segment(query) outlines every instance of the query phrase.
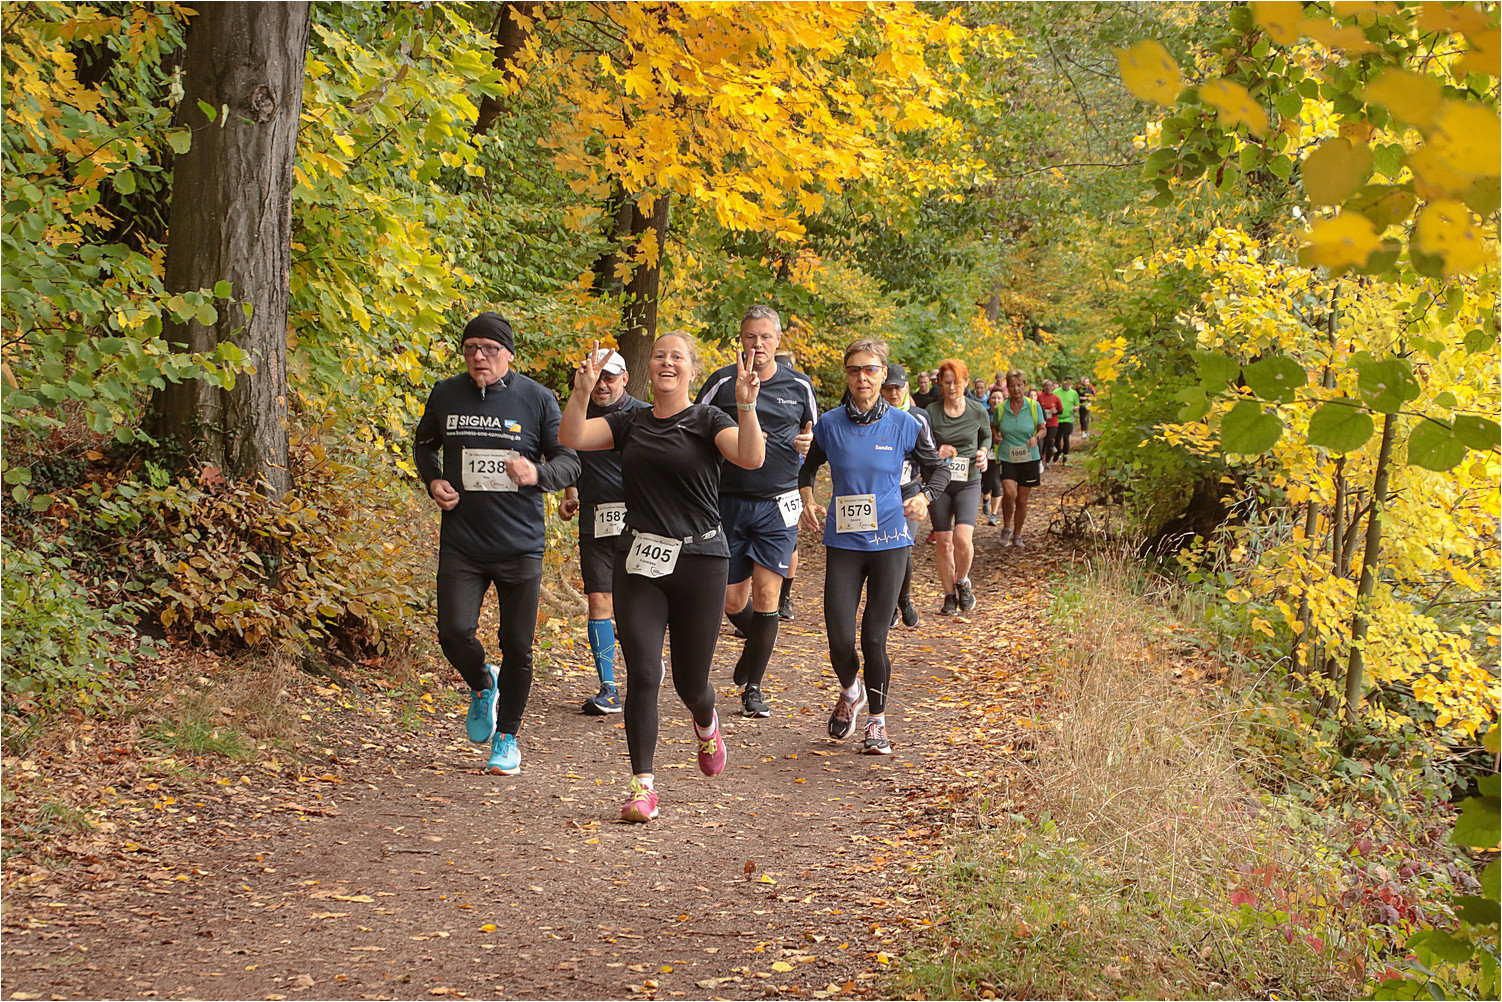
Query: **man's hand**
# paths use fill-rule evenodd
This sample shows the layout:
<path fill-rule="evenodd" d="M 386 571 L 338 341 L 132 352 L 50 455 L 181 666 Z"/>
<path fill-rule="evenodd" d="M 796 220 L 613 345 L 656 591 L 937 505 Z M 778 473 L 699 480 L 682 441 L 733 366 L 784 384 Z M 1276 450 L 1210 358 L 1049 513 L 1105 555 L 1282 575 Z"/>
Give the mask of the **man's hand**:
<path fill-rule="evenodd" d="M 803 527 L 814 532 L 819 532 L 823 530 L 828 509 L 817 505 L 805 505 L 801 517 Z"/>
<path fill-rule="evenodd" d="M 813 422 L 807 422 L 804 429 L 795 436 L 794 442 L 795 448 L 800 456 L 806 457 L 810 449 L 813 442 Z"/>
<path fill-rule="evenodd" d="M 537 484 L 537 472 L 536 467 L 528 458 L 517 456 L 508 460 L 506 464 L 506 475 L 519 486 L 531 486 Z"/>
<path fill-rule="evenodd" d="M 459 503 L 460 495 L 446 479 L 435 479 L 429 483 L 429 494 L 442 511 L 450 511 Z"/>
<path fill-rule="evenodd" d="M 904 513 L 907 518 L 914 519 L 920 519 L 926 517 L 929 505 L 927 497 L 921 492 L 903 502 Z"/>
<path fill-rule="evenodd" d="M 945 460 L 954 458 L 957 454 L 957 450 L 951 445 L 940 445 L 937 451 L 940 458 Z"/>
<path fill-rule="evenodd" d="M 559 502 L 558 508 L 558 512 L 561 518 L 565 520 L 572 520 L 578 512 L 580 507 L 580 502 L 578 498 L 565 498 Z"/>
<path fill-rule="evenodd" d="M 988 464 L 988 457 L 986 449 L 978 448 L 975 453 L 974 462 L 975 469 L 983 473 L 987 470 Z"/>

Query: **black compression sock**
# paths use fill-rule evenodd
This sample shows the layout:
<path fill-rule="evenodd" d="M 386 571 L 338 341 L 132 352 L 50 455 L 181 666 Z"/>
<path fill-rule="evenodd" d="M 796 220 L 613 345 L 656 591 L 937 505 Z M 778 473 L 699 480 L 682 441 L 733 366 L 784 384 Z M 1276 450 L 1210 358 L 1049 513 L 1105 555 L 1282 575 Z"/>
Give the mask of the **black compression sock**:
<path fill-rule="evenodd" d="M 776 611 L 753 614 L 751 628 L 745 631 L 748 638 L 742 653 L 739 667 L 744 670 L 748 686 L 761 687 L 778 635 L 779 617 Z"/>
<path fill-rule="evenodd" d="M 780 601 L 785 603 L 788 599 L 794 582 L 794 576 L 789 576 L 784 578 L 781 586 Z"/>

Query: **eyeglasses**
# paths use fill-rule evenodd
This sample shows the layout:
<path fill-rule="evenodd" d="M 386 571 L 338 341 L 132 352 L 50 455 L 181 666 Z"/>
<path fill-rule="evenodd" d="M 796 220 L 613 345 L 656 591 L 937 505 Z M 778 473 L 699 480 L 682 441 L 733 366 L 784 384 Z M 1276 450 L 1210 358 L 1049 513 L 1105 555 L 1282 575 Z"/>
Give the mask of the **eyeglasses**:
<path fill-rule="evenodd" d="M 478 357 L 484 359 L 492 358 L 498 355 L 503 346 L 495 345 L 487 345 L 465 344 L 462 349 L 465 357 Z"/>
<path fill-rule="evenodd" d="M 874 377 L 878 375 L 885 375 L 887 367 L 881 364 L 870 364 L 861 366 L 853 365 L 847 365 L 845 369 L 847 376 L 852 378 L 862 373 Z"/>

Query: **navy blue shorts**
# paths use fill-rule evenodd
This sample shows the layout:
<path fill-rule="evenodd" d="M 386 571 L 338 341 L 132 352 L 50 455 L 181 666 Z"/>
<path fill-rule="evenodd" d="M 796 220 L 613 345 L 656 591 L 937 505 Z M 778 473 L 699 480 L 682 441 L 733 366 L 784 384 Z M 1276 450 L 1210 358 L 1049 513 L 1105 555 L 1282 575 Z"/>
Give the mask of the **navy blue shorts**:
<path fill-rule="evenodd" d="M 755 501 L 722 495 L 718 500 L 722 526 L 729 551 L 728 583 L 735 584 L 751 578 L 753 562 L 786 577 L 797 542 L 798 525 L 786 526 L 777 500 Z"/>

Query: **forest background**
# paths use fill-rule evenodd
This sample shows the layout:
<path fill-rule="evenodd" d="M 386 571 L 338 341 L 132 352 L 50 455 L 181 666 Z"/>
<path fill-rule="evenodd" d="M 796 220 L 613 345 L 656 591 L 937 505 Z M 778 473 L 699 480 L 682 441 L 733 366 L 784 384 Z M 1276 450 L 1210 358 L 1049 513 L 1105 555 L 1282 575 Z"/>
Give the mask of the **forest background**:
<path fill-rule="evenodd" d="M 4 713 L 7 756 L 44 744 L 56 721 L 119 713 L 137 697 L 162 652 L 184 645 L 384 673 L 429 642 L 429 556 L 401 531 L 426 504 L 410 464 L 410 435 L 432 382 L 459 369 L 457 331 L 479 309 L 500 309 L 518 329 L 518 368 L 561 392 L 583 344 L 618 344 L 640 392 L 653 333 L 687 328 L 724 353 L 746 304 L 769 301 L 788 319 L 785 343 L 832 404 L 845 342 L 878 336 L 914 371 L 955 355 L 984 375 L 1016 366 L 1033 380 L 1094 374 L 1099 428 L 1090 460 L 1093 524 L 1198 606 L 1200 623 L 1254 670 L 1256 757 L 1311 803 L 1351 797 L 1402 815 L 1433 815 L 1470 793 L 1492 813 L 1462 825 L 1461 844 L 1495 850 L 1498 642 L 1498 12 L 1496 4 L 518 4 L 13 5 L 0 12 L 4 44 Z M 1415 979 L 1473 993 L 1495 988 L 1496 864 L 1477 886 L 1466 873 L 1431 884 L 1372 949 Z M 546 627 L 578 614 L 567 529 L 551 512 Z"/>

